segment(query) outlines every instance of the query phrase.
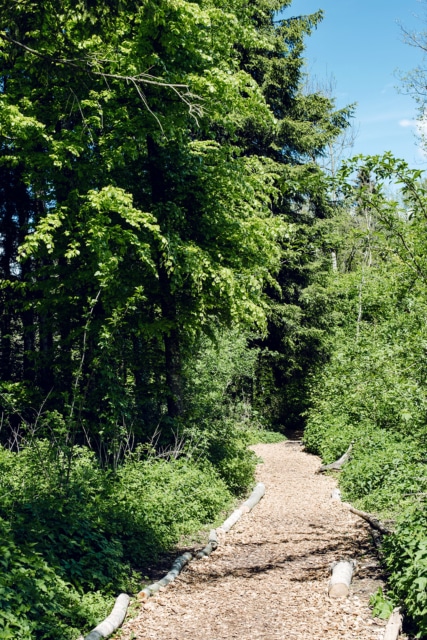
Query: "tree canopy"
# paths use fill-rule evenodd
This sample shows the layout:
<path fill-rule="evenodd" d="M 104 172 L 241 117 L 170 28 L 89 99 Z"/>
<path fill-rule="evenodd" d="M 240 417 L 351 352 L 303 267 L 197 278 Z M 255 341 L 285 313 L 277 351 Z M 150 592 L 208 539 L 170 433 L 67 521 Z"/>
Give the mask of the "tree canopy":
<path fill-rule="evenodd" d="M 142 409 L 161 416 L 165 401 L 170 418 L 183 414 L 182 361 L 196 336 L 222 326 L 244 325 L 264 330 L 271 313 L 271 296 L 283 299 L 283 291 L 312 258 L 296 248 L 318 219 L 328 215 L 327 195 L 316 159 L 347 124 L 351 109 L 335 111 L 332 100 L 319 93 L 302 93 L 304 39 L 318 23 L 322 14 L 287 19 L 288 3 L 259 1 L 253 4 L 175 1 L 171 2 L 62 3 L 60 8 L 23 1 L 4 4 L 1 53 L 3 64 L 0 101 L 2 181 L 7 192 L 2 219 L 3 306 L 2 365 L 6 382 L 35 384 L 39 394 L 30 401 L 39 404 L 49 395 L 48 404 L 91 422 L 90 411 L 102 403 L 108 423 L 122 422 Z M 283 252 L 300 263 L 283 271 Z"/>

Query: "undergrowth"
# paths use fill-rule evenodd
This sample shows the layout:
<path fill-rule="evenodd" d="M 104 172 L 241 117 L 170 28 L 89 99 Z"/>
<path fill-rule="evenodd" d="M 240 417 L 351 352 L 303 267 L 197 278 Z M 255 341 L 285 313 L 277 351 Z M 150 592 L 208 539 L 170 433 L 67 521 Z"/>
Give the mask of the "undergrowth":
<path fill-rule="evenodd" d="M 206 459 L 196 460 L 188 456 L 167 460 L 148 454 L 145 447 L 137 448 L 116 471 L 101 468 L 93 452 L 84 447 L 75 447 L 65 454 L 53 449 L 49 442 L 39 440 L 17 453 L 1 448 L 0 453 L 0 633 L 0 639 L 47 640 L 56 637 L 72 640 L 98 623 L 111 609 L 114 598 L 121 591 L 132 593 L 140 590 L 147 570 L 163 552 L 171 550 L 183 536 L 192 536 L 205 525 L 214 523 L 234 503 L 236 492 L 251 485 L 257 457 L 245 448 L 248 443 L 278 441 L 282 436 L 255 429 L 236 437 L 235 457 L 218 455 L 218 467 Z M 237 456 L 244 445 L 246 455 L 242 461 Z"/>
<path fill-rule="evenodd" d="M 377 514 L 380 518 L 395 520 L 394 532 L 383 541 L 384 566 L 388 576 L 388 590 L 383 599 L 384 611 L 394 603 L 402 606 L 407 620 L 413 621 L 415 637 L 427 637 L 427 445 L 427 360 L 426 351 L 427 337 L 424 308 L 418 301 L 415 314 L 408 311 L 416 308 L 409 292 L 401 305 L 374 315 L 375 320 L 360 322 L 357 336 L 349 337 L 349 327 L 336 330 L 334 351 L 330 360 L 312 381 L 312 407 L 307 416 L 307 426 L 304 437 L 306 449 L 321 456 L 327 464 L 340 457 L 353 441 L 352 456 L 340 475 L 339 482 L 343 499 L 366 511 Z M 379 293 L 374 301 L 379 306 L 381 301 Z M 378 608 L 381 597 L 377 595 L 375 602 Z"/>
<path fill-rule="evenodd" d="M 71 461 L 66 461 L 53 454 L 48 443 L 38 441 L 37 446 L 25 447 L 19 454 L 0 449 L 0 526 L 2 571 L 0 575 L 0 638 L 45 639 L 60 637 L 72 640 L 105 617 L 119 591 L 135 592 L 139 588 L 146 565 L 153 562 L 160 553 L 172 547 L 181 536 L 197 529 L 231 504 L 232 494 L 211 463 L 198 464 L 190 460 L 169 461 L 153 458 L 140 458 L 137 453 L 129 457 L 115 474 L 100 468 L 91 452 L 82 447 L 74 449 Z M 64 478 L 64 464 L 68 472 Z"/>

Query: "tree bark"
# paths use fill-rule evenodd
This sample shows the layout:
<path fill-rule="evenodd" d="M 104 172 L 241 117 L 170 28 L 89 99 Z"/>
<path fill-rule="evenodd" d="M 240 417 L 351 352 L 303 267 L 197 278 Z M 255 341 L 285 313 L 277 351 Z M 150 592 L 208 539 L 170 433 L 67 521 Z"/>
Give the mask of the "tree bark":
<path fill-rule="evenodd" d="M 162 261 L 162 257 L 159 252 L 157 264 L 159 279 L 159 301 L 163 319 L 167 321 L 167 325 L 163 333 L 163 337 L 165 360 L 165 375 L 168 391 L 167 404 L 169 418 L 175 418 L 183 415 L 183 390 L 181 348 L 176 297 L 171 290 L 170 276 Z M 162 212 L 162 204 L 167 201 L 167 186 L 164 168 L 158 145 L 152 137 L 147 135 L 148 169 L 150 179 L 152 200 L 159 223 L 163 230 L 167 223 Z"/>

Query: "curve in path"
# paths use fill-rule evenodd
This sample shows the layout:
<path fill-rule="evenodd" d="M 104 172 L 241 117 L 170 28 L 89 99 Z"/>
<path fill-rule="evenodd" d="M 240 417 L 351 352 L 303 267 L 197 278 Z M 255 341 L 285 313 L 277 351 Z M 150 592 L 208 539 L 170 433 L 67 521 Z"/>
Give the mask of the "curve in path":
<path fill-rule="evenodd" d="M 207 559 L 193 562 L 173 584 L 143 605 L 137 618 L 127 623 L 120 632 L 120 640 L 227 640 L 231 639 L 296 640 L 381 640 L 386 622 L 373 620 L 368 605 L 370 595 L 382 585 L 378 565 L 371 546 L 368 526 L 340 503 L 331 500 L 331 492 L 336 485 L 334 478 L 316 475 L 320 460 L 302 451 L 298 444 L 287 441 L 279 444 L 259 445 L 252 448 L 263 461 L 257 468 L 257 479 L 266 485 L 266 495 L 250 514 L 245 515 L 228 534 L 223 535 L 219 549 Z M 349 598 L 331 601 L 327 594 L 330 564 L 343 556 L 357 559 L 358 567 Z"/>

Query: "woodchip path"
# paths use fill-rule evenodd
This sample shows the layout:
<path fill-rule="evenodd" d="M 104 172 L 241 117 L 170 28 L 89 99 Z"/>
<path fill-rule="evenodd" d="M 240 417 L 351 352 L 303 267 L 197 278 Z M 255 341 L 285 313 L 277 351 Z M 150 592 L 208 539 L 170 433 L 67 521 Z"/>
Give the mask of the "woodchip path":
<path fill-rule="evenodd" d="M 298 443 L 287 441 L 279 444 L 259 445 L 253 448 L 263 462 L 258 465 L 257 478 L 266 485 L 266 495 L 250 514 L 245 514 L 229 533 L 222 536 L 220 547 L 207 559 L 192 562 L 174 583 L 143 604 L 135 619 L 126 623 L 116 637 L 125 640 L 227 640 L 237 638 L 241 640 L 306 640 L 379 640 L 383 637 L 385 622 L 373 618 L 368 604 L 370 595 L 382 584 L 377 562 L 372 550 L 368 525 L 340 503 L 331 500 L 331 490 L 337 486 L 333 478 L 316 474 L 321 460 L 302 451 Z M 351 557 L 357 559 L 358 565 L 349 598 L 333 600 L 328 597 L 329 564 L 343 557 Z"/>

